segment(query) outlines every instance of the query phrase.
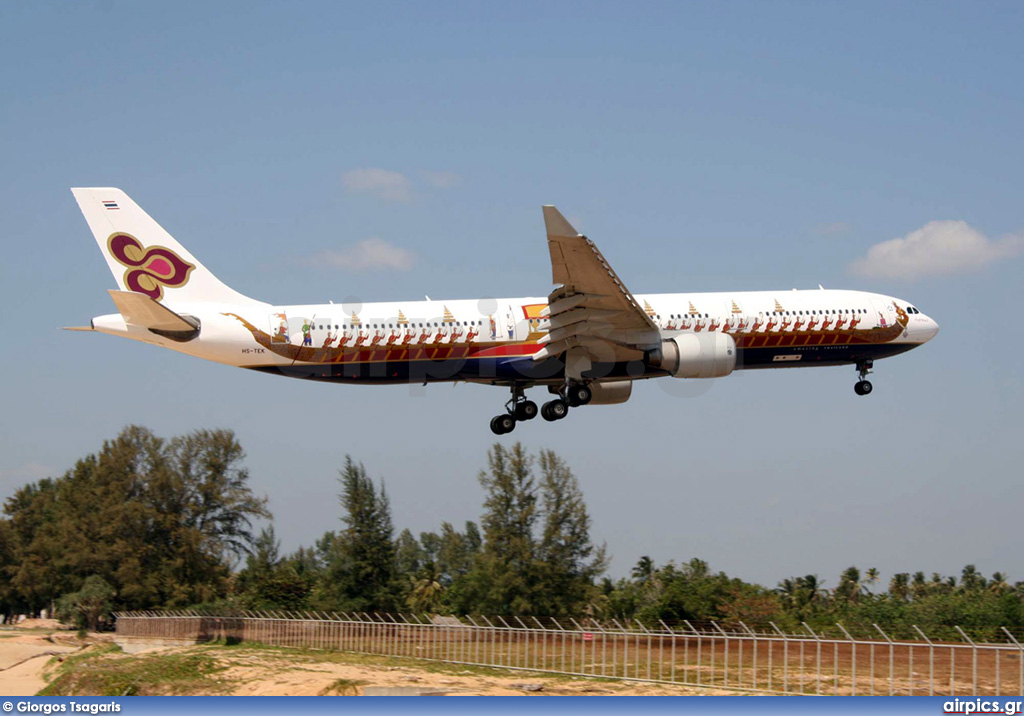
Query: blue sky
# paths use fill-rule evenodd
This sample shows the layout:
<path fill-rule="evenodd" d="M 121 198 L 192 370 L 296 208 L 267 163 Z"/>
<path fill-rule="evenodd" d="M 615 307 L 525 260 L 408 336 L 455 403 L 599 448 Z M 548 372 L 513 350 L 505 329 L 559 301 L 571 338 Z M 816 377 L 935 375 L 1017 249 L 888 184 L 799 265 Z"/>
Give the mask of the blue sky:
<path fill-rule="evenodd" d="M 700 556 L 717 569 L 770 585 L 793 574 L 817 573 L 831 587 L 844 566 L 957 573 L 966 562 L 1024 580 L 1019 523 L 1022 487 L 1020 330 L 1024 84 L 1023 7 L 1016 3 L 545 3 L 487 4 L 197 3 L 151 4 L 100 2 L 0 4 L 0 210 L 3 220 L 2 296 L 9 325 L 0 353 L 5 400 L 0 435 L 0 494 L 66 468 L 131 422 L 168 436 L 212 425 L 233 428 L 246 448 L 253 486 L 268 497 L 286 550 L 338 527 L 336 470 L 347 452 L 388 483 L 396 525 L 419 531 L 478 518 L 482 497 L 476 478 L 493 438 L 486 424 L 507 398 L 501 390 L 468 385 L 370 388 L 309 384 L 235 370 L 116 339 L 56 331 L 114 310 L 105 292 L 114 285 L 68 187 L 120 186 L 228 284 L 246 294 L 279 303 L 546 295 L 551 277 L 539 205 L 553 202 L 598 244 L 627 285 L 636 292 L 856 287 L 904 297 L 940 322 L 942 333 L 924 348 L 878 364 L 871 397 L 855 397 L 853 368 L 745 373 L 709 384 L 655 382 L 638 386 L 627 405 L 579 410 L 560 424 L 532 423 L 513 433 L 530 449 L 552 448 L 567 458 L 582 482 L 598 541 L 607 541 L 619 576 L 645 553 L 660 563 Z M 902 272 L 854 271 L 871 248 L 898 238 Z"/>

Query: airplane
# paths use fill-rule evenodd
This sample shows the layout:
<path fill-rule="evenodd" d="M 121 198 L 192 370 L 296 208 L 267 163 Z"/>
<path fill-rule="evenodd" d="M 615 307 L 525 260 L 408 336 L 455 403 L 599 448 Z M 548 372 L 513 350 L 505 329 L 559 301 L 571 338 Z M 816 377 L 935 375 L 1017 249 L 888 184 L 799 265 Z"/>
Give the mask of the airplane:
<path fill-rule="evenodd" d="M 274 305 L 247 297 L 224 284 L 122 191 L 115 188 L 74 188 L 73 193 L 119 287 L 109 291 L 118 312 L 93 318 L 89 326 L 70 328 L 125 337 L 216 362 L 263 372 L 318 381 L 371 384 L 465 382 L 503 386 L 511 391 L 504 411 L 489 421 L 496 435 L 509 434 L 518 424 L 541 416 L 549 422 L 564 419 L 573 407 L 626 402 L 635 380 L 655 378 L 709 379 L 727 376 L 736 370 L 853 365 L 858 373 L 855 393 L 868 395 L 874 361 L 906 352 L 932 339 L 940 329 L 936 322 L 905 300 L 875 293 L 832 289 L 707 293 L 631 294 L 594 243 L 573 227 L 554 206 L 543 206 L 554 288 L 547 297 L 406 301 L 359 304 Z M 531 387 L 546 387 L 552 398 L 540 407 L 525 395 Z"/>

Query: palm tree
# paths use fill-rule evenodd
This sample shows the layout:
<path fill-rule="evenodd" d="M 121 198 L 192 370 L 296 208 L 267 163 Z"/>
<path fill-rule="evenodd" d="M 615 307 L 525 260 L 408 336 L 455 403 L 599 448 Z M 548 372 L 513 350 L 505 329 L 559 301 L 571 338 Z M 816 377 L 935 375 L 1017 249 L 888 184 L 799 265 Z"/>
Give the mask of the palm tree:
<path fill-rule="evenodd" d="M 989 583 L 989 589 L 998 594 L 1002 594 L 1009 590 L 1010 586 L 1005 575 L 1001 572 L 994 572 Z"/>
<path fill-rule="evenodd" d="M 707 577 L 710 573 L 708 562 L 695 557 L 689 561 L 684 569 L 685 574 L 692 579 L 701 579 Z"/>
<path fill-rule="evenodd" d="M 986 582 L 984 576 L 979 573 L 974 564 L 969 564 L 963 568 L 960 582 L 961 590 L 969 592 L 975 592 L 985 588 Z"/>
<path fill-rule="evenodd" d="M 922 598 L 928 593 L 929 586 L 923 571 L 919 571 L 914 573 L 912 580 L 912 591 L 914 598 Z"/>
<path fill-rule="evenodd" d="M 781 581 L 776 590 L 780 595 L 782 601 L 785 608 L 794 610 L 798 607 L 799 583 L 798 579 L 787 578 Z"/>
<path fill-rule="evenodd" d="M 787 609 L 795 614 L 798 618 L 803 619 L 807 616 L 808 610 L 812 611 L 819 605 L 827 591 L 822 586 L 816 575 L 807 575 L 803 577 L 788 578 L 781 581 L 776 591 L 780 594 L 783 603 Z"/>
<path fill-rule="evenodd" d="M 846 569 L 841 573 L 839 583 L 835 589 L 835 594 L 837 598 L 848 603 L 856 601 L 860 593 L 861 587 L 861 574 L 859 568 L 852 566 Z"/>
<path fill-rule="evenodd" d="M 418 612 L 435 610 L 440 596 L 444 589 L 441 583 L 441 574 L 434 562 L 428 562 L 412 580 L 412 587 L 407 602 L 412 610 Z"/>
<path fill-rule="evenodd" d="M 810 574 L 798 579 L 801 589 L 806 596 L 807 603 L 816 605 L 823 601 L 828 593 L 823 584 L 819 579 L 817 575 Z"/>
<path fill-rule="evenodd" d="M 649 582 L 654 574 L 655 568 L 653 560 L 648 556 L 644 555 L 638 561 L 631 571 L 631 575 L 634 579 L 642 584 Z"/>
<path fill-rule="evenodd" d="M 879 572 L 877 568 L 873 567 L 867 569 L 865 573 L 864 586 L 865 591 L 867 591 L 868 584 L 872 586 L 878 583 L 879 579 Z"/>
<path fill-rule="evenodd" d="M 909 581 L 910 575 L 907 573 L 897 573 L 891 578 L 889 586 L 889 593 L 892 597 L 901 601 L 906 601 L 909 597 Z"/>

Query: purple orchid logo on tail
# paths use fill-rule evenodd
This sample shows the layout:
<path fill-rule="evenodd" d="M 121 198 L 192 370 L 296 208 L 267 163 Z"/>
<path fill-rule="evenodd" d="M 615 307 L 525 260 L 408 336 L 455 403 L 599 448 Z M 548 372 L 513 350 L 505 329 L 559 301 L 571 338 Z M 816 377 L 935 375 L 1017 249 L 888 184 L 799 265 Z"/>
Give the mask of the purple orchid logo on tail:
<path fill-rule="evenodd" d="M 125 285 L 129 290 L 147 295 L 155 300 L 161 300 L 164 286 L 170 288 L 178 288 L 187 284 L 191 272 L 196 266 L 181 259 L 173 250 L 157 245 L 146 247 L 134 237 L 128 234 L 119 232 L 111 235 L 107 241 L 109 254 L 126 268 L 123 279 Z"/>

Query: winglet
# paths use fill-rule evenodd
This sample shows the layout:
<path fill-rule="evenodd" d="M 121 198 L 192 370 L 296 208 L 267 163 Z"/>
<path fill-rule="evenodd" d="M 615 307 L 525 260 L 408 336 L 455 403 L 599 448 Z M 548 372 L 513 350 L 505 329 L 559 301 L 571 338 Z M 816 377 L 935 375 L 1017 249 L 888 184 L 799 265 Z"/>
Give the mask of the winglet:
<path fill-rule="evenodd" d="M 580 235 L 578 231 L 572 226 L 558 210 L 554 205 L 545 205 L 542 207 L 548 236 L 552 236 L 575 237 Z"/>

